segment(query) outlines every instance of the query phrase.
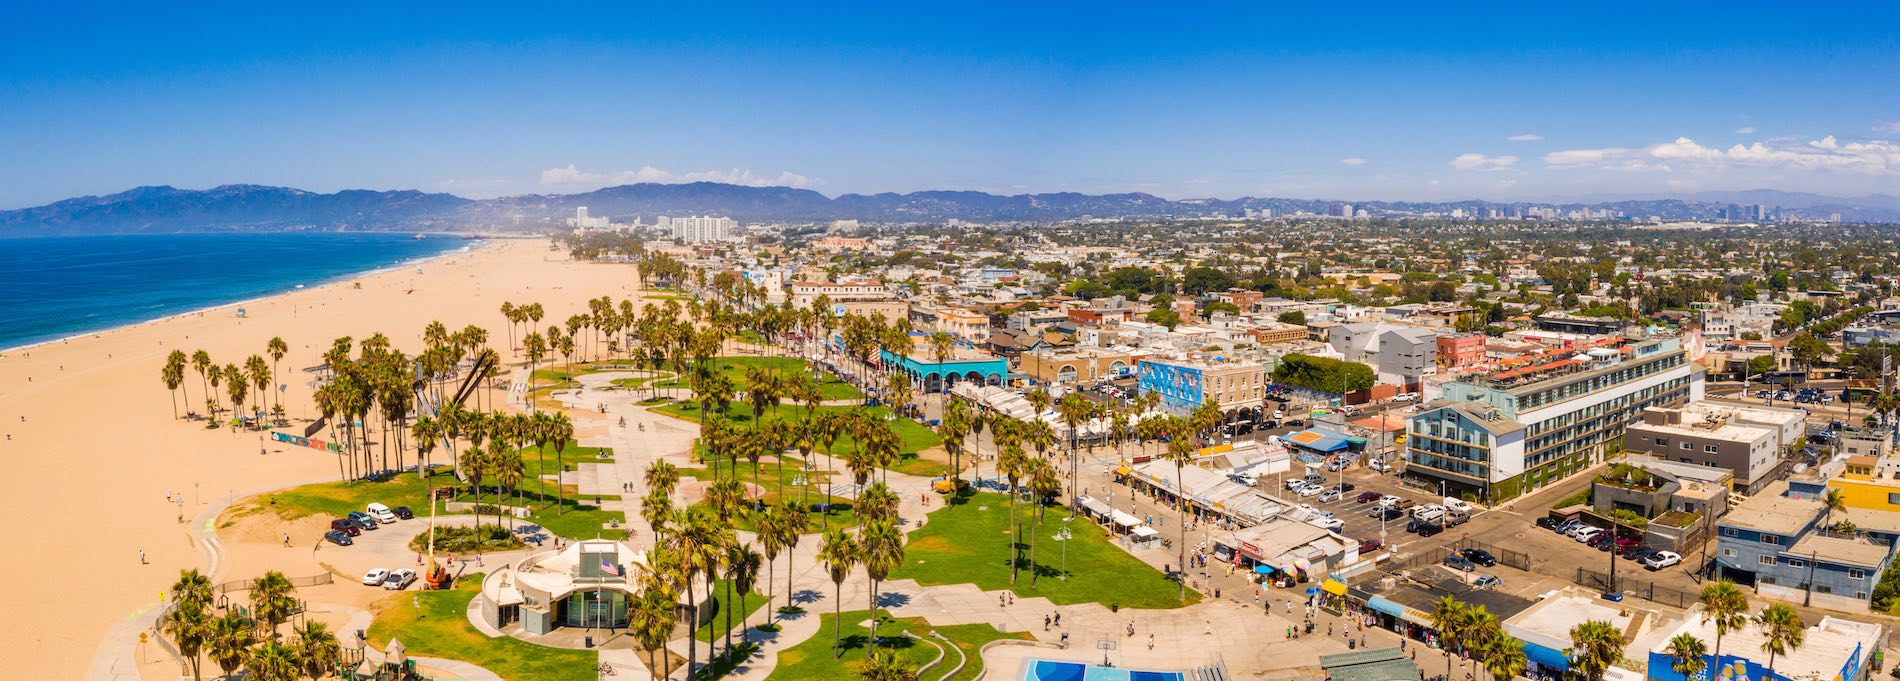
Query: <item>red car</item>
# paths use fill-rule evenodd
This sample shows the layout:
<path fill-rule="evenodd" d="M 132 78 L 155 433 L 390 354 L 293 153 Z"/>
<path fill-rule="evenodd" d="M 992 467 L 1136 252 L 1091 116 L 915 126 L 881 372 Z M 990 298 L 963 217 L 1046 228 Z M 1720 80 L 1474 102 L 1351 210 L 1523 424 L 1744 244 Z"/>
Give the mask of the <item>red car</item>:
<path fill-rule="evenodd" d="M 1365 491 L 1356 497 L 1356 502 L 1362 504 L 1371 502 L 1380 499 L 1382 495 L 1375 491 Z"/>
<path fill-rule="evenodd" d="M 350 536 L 357 536 L 361 534 L 361 529 L 353 522 L 347 519 L 334 519 L 330 526 L 331 530 L 342 532 Z"/>

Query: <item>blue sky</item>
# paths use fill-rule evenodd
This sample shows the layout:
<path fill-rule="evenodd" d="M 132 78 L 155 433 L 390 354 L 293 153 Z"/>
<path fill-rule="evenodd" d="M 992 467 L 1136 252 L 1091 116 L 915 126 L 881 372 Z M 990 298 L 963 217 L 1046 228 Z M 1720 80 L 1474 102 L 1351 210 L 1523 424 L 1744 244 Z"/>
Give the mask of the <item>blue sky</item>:
<path fill-rule="evenodd" d="M 0 11 L 0 209 L 145 185 L 278 184 L 312 190 L 413 188 L 472 196 L 574 192 L 627 181 L 708 179 L 808 187 L 829 194 L 969 188 L 1003 193 L 1144 191 L 1172 198 L 1249 195 L 1355 199 L 1530 198 L 1768 188 L 1848 195 L 1900 192 L 1900 11 L 1872 3 L 1655 8 L 1645 3 L 1557 12 L 1553 3 L 1322 5 L 1328 9 L 1143 5 L 938 3 L 922 10 L 895 3 L 816 7 L 800 3 L 580 9 L 508 4 L 349 3 L 56 6 L 15 2 Z"/>

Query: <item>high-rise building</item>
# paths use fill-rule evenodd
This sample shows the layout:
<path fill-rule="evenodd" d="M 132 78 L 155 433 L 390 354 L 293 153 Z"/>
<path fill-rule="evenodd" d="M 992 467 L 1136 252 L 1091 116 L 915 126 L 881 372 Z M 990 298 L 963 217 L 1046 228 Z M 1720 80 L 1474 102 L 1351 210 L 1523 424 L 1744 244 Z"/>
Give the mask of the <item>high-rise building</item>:
<path fill-rule="evenodd" d="M 662 216 L 659 220 L 659 227 L 670 229 L 675 238 L 685 243 L 693 243 L 722 240 L 728 237 L 732 229 L 736 226 L 734 221 L 728 217 L 699 216 L 670 218 Z"/>

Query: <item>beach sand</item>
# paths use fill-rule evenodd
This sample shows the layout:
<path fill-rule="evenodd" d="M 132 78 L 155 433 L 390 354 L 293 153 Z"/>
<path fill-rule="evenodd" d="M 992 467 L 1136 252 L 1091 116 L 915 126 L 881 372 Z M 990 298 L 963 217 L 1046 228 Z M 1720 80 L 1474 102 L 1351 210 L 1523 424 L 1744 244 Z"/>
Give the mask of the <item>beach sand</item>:
<path fill-rule="evenodd" d="M 269 337 L 282 336 L 291 350 L 276 367 L 288 414 L 298 430 L 313 416 L 308 373 L 337 336 L 364 338 L 380 330 L 406 353 L 420 352 L 422 328 L 434 319 L 454 330 L 476 323 L 511 366 L 523 360 L 507 349 L 509 330 L 498 309 L 503 301 L 544 304 L 543 328 L 586 310 L 586 300 L 608 294 L 617 300 L 634 296 L 638 282 L 631 266 L 576 263 L 541 240 L 503 240 L 421 264 L 242 304 L 248 315 L 240 319 L 232 306 L 6 352 L 0 363 L 0 455 L 6 466 L 0 485 L 17 545 L 0 553 L 0 596 L 11 616 L 0 619 L 0 636 L 12 643 L 0 655 L 8 678 L 83 678 L 109 631 L 157 601 L 182 568 L 207 565 L 191 527 L 178 522 L 249 494 L 337 477 L 336 455 L 267 441 L 257 434 L 205 429 L 202 422 L 175 420 L 172 401 L 158 375 L 170 350 L 206 350 L 220 365 L 263 354 Z M 251 578 L 268 567 L 244 560 L 222 565 L 213 582 Z M 203 411 L 204 390 L 195 371 L 188 369 L 185 384 L 190 401 Z M 288 574 L 310 569 L 308 553 L 282 567 Z M 169 491 L 183 497 L 182 505 L 166 502 Z M 149 644 L 144 657 L 164 656 Z"/>

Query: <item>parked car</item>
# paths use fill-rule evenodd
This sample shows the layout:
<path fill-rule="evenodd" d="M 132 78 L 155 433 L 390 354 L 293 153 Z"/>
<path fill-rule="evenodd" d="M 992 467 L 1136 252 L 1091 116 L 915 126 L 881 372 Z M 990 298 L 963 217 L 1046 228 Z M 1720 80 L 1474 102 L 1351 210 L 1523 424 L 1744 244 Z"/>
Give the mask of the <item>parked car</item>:
<path fill-rule="evenodd" d="M 1640 562 L 1660 551 L 1651 547 L 1641 545 L 1637 545 L 1619 552 L 1623 557 L 1630 560 Z"/>
<path fill-rule="evenodd" d="M 1390 471 L 1391 465 L 1382 458 L 1371 460 L 1366 464 L 1369 469 L 1382 472 Z"/>
<path fill-rule="evenodd" d="M 1468 548 L 1459 551 L 1459 555 L 1478 565 L 1488 567 L 1495 566 L 1497 562 L 1494 556 L 1483 549 Z"/>
<path fill-rule="evenodd" d="M 1403 511 L 1408 511 L 1416 505 L 1416 502 L 1410 499 L 1401 499 L 1397 504 L 1396 508 L 1397 508 Z"/>
<path fill-rule="evenodd" d="M 1359 551 L 1362 555 L 1376 551 L 1383 547 L 1382 541 L 1376 539 L 1366 539 L 1361 541 L 1359 547 Z"/>
<path fill-rule="evenodd" d="M 1375 491 L 1368 490 L 1359 494 L 1356 498 L 1357 503 L 1363 504 L 1378 500 L 1380 499 L 1382 495 Z"/>
<path fill-rule="evenodd" d="M 1555 531 L 1562 524 L 1559 520 L 1549 517 L 1540 517 L 1535 521 L 1538 527 Z"/>
<path fill-rule="evenodd" d="M 1258 479 L 1258 475 L 1251 473 L 1238 473 L 1229 476 L 1234 481 L 1249 487 L 1253 487 L 1257 485 Z"/>
<path fill-rule="evenodd" d="M 1460 555 L 1455 554 L 1447 556 L 1443 561 L 1443 564 L 1454 569 L 1466 572 L 1470 572 L 1474 571 L 1476 567 L 1473 562 Z"/>
<path fill-rule="evenodd" d="M 1341 496 L 1339 490 L 1332 488 L 1327 488 L 1319 494 L 1319 502 L 1329 502 L 1338 500 Z"/>
<path fill-rule="evenodd" d="M 1303 486 L 1297 490 L 1297 494 L 1301 497 L 1307 497 L 1316 496 L 1322 493 L 1326 488 L 1311 484 Z"/>
<path fill-rule="evenodd" d="M 1331 531 L 1337 531 L 1343 528 L 1344 523 L 1343 520 L 1329 516 L 1324 516 L 1309 520 L 1309 523 L 1317 527 Z"/>
<path fill-rule="evenodd" d="M 1325 485 L 1325 477 L 1318 474 L 1308 474 L 1302 479 L 1306 482 L 1313 485 Z"/>
<path fill-rule="evenodd" d="M 400 590 L 406 588 L 416 580 L 416 573 L 410 569 L 397 569 L 389 573 L 382 583 L 382 588 L 390 590 Z"/>
<path fill-rule="evenodd" d="M 332 520 L 330 527 L 332 531 L 341 532 L 349 536 L 356 536 L 361 534 L 361 528 L 353 521 L 346 518 L 341 518 Z"/>
<path fill-rule="evenodd" d="M 1501 580 L 1495 575 L 1481 575 L 1471 583 L 1473 587 L 1479 589 L 1491 589 L 1495 588 L 1501 584 Z"/>
<path fill-rule="evenodd" d="M 392 509 L 395 516 L 402 520 L 409 520 L 414 518 L 413 512 L 407 506 L 399 506 Z"/>
<path fill-rule="evenodd" d="M 371 503 L 367 505 L 365 512 L 372 517 L 379 523 L 394 523 L 397 519 L 396 515 L 386 505 L 379 503 Z"/>
<path fill-rule="evenodd" d="M 366 513 L 353 511 L 348 514 L 347 518 L 365 530 L 375 530 L 378 526 L 377 521 Z"/>
<path fill-rule="evenodd" d="M 1571 535 L 1577 542 L 1588 543 L 1604 534 L 1604 529 L 1591 526 L 1586 526 L 1573 531 Z"/>
<path fill-rule="evenodd" d="M 1442 532 L 1443 528 L 1439 525 L 1434 523 L 1428 523 L 1421 527 L 1417 533 L 1420 537 L 1430 537 Z"/>
<path fill-rule="evenodd" d="M 1356 489 L 1356 485 L 1349 482 L 1342 482 L 1335 486 L 1342 494 L 1351 492 Z"/>
<path fill-rule="evenodd" d="M 339 546 L 348 546 L 353 544 L 353 540 L 351 539 L 349 534 L 339 530 L 331 530 L 324 533 L 324 538 Z"/>
<path fill-rule="evenodd" d="M 1447 526 L 1458 526 L 1470 520 L 1470 514 L 1455 510 L 1447 510 L 1444 515 L 1444 524 Z"/>
<path fill-rule="evenodd" d="M 1443 506 L 1449 509 L 1463 512 L 1468 514 L 1474 510 L 1473 505 L 1461 499 L 1453 497 L 1444 497 L 1442 501 Z"/>
<path fill-rule="evenodd" d="M 1682 559 L 1680 555 L 1674 552 L 1668 551 L 1659 551 L 1645 559 L 1643 563 L 1649 570 L 1658 570 L 1672 566 L 1680 563 Z"/>
<path fill-rule="evenodd" d="M 361 580 L 361 584 L 372 586 L 379 586 L 389 576 L 390 570 L 383 568 L 374 568 L 365 573 Z"/>
<path fill-rule="evenodd" d="M 1395 520 L 1404 517 L 1404 512 L 1396 508 L 1382 506 L 1374 509 L 1368 514 L 1371 518 L 1388 521 Z"/>
<path fill-rule="evenodd" d="M 1383 507 L 1397 507 L 1404 499 L 1394 495 L 1384 495 L 1378 498 L 1378 504 Z"/>
<path fill-rule="evenodd" d="M 1305 480 L 1297 478 L 1288 478 L 1283 484 L 1284 488 L 1289 491 L 1296 491 L 1301 487 L 1308 484 Z"/>

